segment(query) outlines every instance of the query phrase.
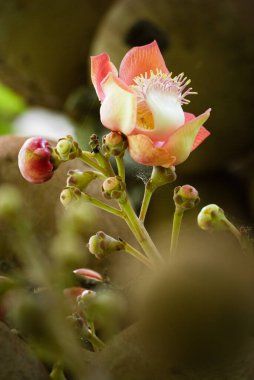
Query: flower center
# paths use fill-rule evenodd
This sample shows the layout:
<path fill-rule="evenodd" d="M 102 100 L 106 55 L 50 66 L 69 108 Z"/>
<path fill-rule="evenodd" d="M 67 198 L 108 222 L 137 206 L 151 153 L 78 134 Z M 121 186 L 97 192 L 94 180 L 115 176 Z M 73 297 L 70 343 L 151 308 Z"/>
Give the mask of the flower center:
<path fill-rule="evenodd" d="M 187 104 L 191 101 L 185 98 L 187 95 L 196 94 L 191 88 L 187 88 L 191 81 L 184 76 L 184 73 L 179 74 L 178 76 L 172 77 L 172 73 L 166 74 L 157 69 L 155 74 L 151 69 L 149 78 L 148 73 L 135 77 L 134 80 L 135 84 L 131 86 L 137 95 L 138 108 L 137 109 L 137 127 L 146 130 L 156 130 L 162 133 L 173 131 L 184 123 L 184 114 L 182 108 L 182 104 Z"/>

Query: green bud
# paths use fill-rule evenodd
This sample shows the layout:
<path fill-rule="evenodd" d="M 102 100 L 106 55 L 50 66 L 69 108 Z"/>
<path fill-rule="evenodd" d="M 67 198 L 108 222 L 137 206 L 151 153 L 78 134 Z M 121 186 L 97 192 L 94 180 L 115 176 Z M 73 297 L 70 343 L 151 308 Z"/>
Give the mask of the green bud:
<path fill-rule="evenodd" d="M 7 218 L 5 219 L 10 219 L 15 218 L 18 213 L 20 212 L 22 205 L 22 199 L 19 191 L 13 186 L 6 184 L 5 184 L 0 187 L 0 217 Z"/>
<path fill-rule="evenodd" d="M 96 134 L 92 134 L 90 137 L 89 144 L 91 148 L 94 153 L 98 153 L 100 149 L 100 145 L 98 137 Z"/>
<path fill-rule="evenodd" d="M 101 231 L 96 233 L 96 235 L 91 236 L 89 240 L 88 247 L 89 251 L 98 258 L 103 258 L 114 252 L 124 250 L 124 244 L 122 241 L 118 240 L 115 239 Z"/>
<path fill-rule="evenodd" d="M 103 137 L 103 148 L 105 152 L 109 155 L 116 156 L 123 156 L 124 153 L 128 146 L 128 142 L 126 136 L 118 132 L 112 131 L 112 132 L 108 134 Z"/>
<path fill-rule="evenodd" d="M 83 172 L 77 169 L 78 170 L 70 170 L 67 175 L 68 175 L 67 182 L 67 186 L 74 186 L 80 189 L 81 190 L 85 189 L 93 180 L 97 179 L 100 175 L 100 173 L 97 173 L 93 171 L 87 171 Z"/>
<path fill-rule="evenodd" d="M 183 186 L 179 186 L 174 189 L 174 194 L 173 198 L 175 203 L 175 206 L 183 210 L 188 210 L 193 208 L 198 204 L 200 200 L 198 192 L 195 188 L 189 185 L 185 185 Z"/>
<path fill-rule="evenodd" d="M 157 188 L 159 187 L 175 181 L 177 177 L 175 171 L 175 167 L 173 166 L 166 168 L 159 166 L 154 166 L 153 169 L 151 177 L 147 183 L 147 186 L 146 184 L 148 190 L 153 191 Z"/>
<path fill-rule="evenodd" d="M 204 207 L 203 207 L 198 216 L 197 221 L 200 228 L 204 230 L 227 230 L 228 228 L 227 223 L 227 219 L 225 216 L 224 211 L 220 207 L 215 204 L 211 204 Z"/>
<path fill-rule="evenodd" d="M 55 149 L 61 160 L 64 161 L 70 160 L 75 158 L 79 156 L 81 152 L 81 148 L 80 150 L 78 143 L 71 137 L 73 136 L 66 136 L 66 137 L 59 140 Z"/>
<path fill-rule="evenodd" d="M 61 193 L 60 196 L 60 200 L 64 207 L 66 207 L 70 205 L 72 203 L 80 199 L 81 197 L 81 192 L 78 188 L 71 186 L 70 187 L 66 187 Z"/>
<path fill-rule="evenodd" d="M 123 202 L 126 198 L 126 191 L 125 185 L 120 176 L 116 176 L 114 177 L 110 177 L 108 178 L 103 182 L 102 189 L 103 194 L 106 199 L 115 199 L 119 201 L 119 202 Z"/>
<path fill-rule="evenodd" d="M 77 301 L 78 307 L 80 311 L 84 314 L 86 320 L 89 321 L 93 321 L 94 317 L 92 309 L 93 309 L 93 305 L 96 297 L 96 292 L 95 292 L 91 290 L 85 289 L 79 297 L 78 295 Z"/>

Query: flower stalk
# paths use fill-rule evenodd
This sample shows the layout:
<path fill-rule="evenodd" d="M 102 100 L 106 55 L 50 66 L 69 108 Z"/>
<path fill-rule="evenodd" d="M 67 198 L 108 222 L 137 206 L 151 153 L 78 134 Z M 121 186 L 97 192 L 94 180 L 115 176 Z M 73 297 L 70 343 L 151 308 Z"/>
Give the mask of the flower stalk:
<path fill-rule="evenodd" d="M 117 166 L 118 174 L 122 179 L 123 183 L 125 180 L 125 167 L 124 163 L 123 156 L 116 156 L 115 158 Z"/>
<path fill-rule="evenodd" d="M 173 218 L 173 223 L 171 239 L 170 252 L 170 256 L 172 256 L 176 254 L 178 243 L 181 226 L 184 210 L 181 208 L 176 206 Z"/>
<path fill-rule="evenodd" d="M 131 255 L 144 264 L 151 269 L 153 268 L 153 267 L 150 260 L 148 259 L 140 252 L 135 248 L 128 243 L 124 241 L 122 241 L 124 245 L 124 250 Z"/>
<path fill-rule="evenodd" d="M 161 256 L 153 242 L 150 236 L 144 226 L 142 221 L 140 221 L 135 212 L 132 206 L 128 197 L 126 197 L 125 201 L 120 204 L 121 208 L 125 215 L 125 219 L 129 227 L 148 258 L 155 264 L 158 264 L 162 262 Z"/>
<path fill-rule="evenodd" d="M 147 213 L 151 198 L 154 192 L 157 188 L 170 183 L 175 182 L 176 178 L 175 168 L 172 166 L 168 168 L 161 167 L 159 166 L 154 166 L 152 172 L 151 177 L 148 181 L 145 186 L 145 190 L 141 207 L 139 218 L 143 223 L 144 221 Z"/>

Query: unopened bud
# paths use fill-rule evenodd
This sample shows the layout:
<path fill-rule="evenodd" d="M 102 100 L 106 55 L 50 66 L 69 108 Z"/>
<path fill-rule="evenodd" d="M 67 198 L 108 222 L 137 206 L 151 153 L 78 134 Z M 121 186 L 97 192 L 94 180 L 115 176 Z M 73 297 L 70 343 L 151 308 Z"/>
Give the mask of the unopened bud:
<path fill-rule="evenodd" d="M 46 139 L 39 137 L 32 137 L 25 142 L 21 148 L 18 157 L 18 164 L 20 171 L 22 175 L 27 181 L 35 184 L 39 184 L 48 181 L 52 177 L 55 168 L 53 163 L 52 154 L 53 150 L 49 143 Z"/>
<path fill-rule="evenodd" d="M 177 177 L 175 171 L 175 167 L 173 166 L 166 168 L 159 166 L 154 166 L 153 169 L 151 177 L 147 183 L 147 187 L 150 191 L 154 191 L 155 189 L 159 187 L 175 181 Z"/>
<path fill-rule="evenodd" d="M 81 152 L 81 148 L 80 150 L 78 143 L 72 138 L 73 137 L 68 135 L 68 136 L 59 140 L 56 147 L 56 151 L 62 161 L 65 161 L 73 159 L 79 156 Z"/>
<path fill-rule="evenodd" d="M 195 188 L 189 185 L 185 185 L 183 186 L 179 186 L 174 189 L 174 194 L 173 198 L 176 206 L 177 207 L 183 210 L 188 210 L 193 208 L 198 204 L 200 200 L 198 192 Z"/>
<path fill-rule="evenodd" d="M 124 153 L 127 148 L 128 144 L 126 136 L 118 132 L 112 131 L 112 132 L 108 134 L 103 137 L 103 148 L 105 152 L 109 155 L 116 156 L 123 156 Z"/>
<path fill-rule="evenodd" d="M 87 289 L 82 292 L 82 293 L 77 299 L 79 311 L 80 310 L 84 316 L 87 322 L 88 321 L 93 321 L 95 316 L 94 313 L 94 307 L 93 307 L 96 296 L 96 292 Z"/>
<path fill-rule="evenodd" d="M 78 188 L 70 186 L 71 187 L 67 187 L 61 192 L 60 196 L 60 200 L 64 207 L 66 207 L 70 205 L 72 203 L 80 199 L 81 197 L 81 192 Z"/>
<path fill-rule="evenodd" d="M 10 185 L 5 184 L 0 187 L 0 217 L 7 218 L 7 219 L 14 218 L 19 212 L 22 206 L 22 199 L 19 191 L 15 187 Z"/>
<path fill-rule="evenodd" d="M 126 196 L 125 185 L 120 176 L 116 176 L 114 177 L 110 177 L 108 178 L 103 182 L 102 189 L 103 194 L 106 199 L 115 199 L 119 201 L 119 202 L 123 202 L 126 198 Z"/>
<path fill-rule="evenodd" d="M 92 134 L 90 137 L 89 144 L 91 148 L 94 153 L 98 153 L 100 149 L 100 145 L 98 137 L 96 134 Z"/>
<path fill-rule="evenodd" d="M 199 214 L 197 219 L 199 227 L 204 230 L 227 230 L 228 228 L 226 223 L 227 221 L 224 212 L 220 207 L 215 204 L 211 204 L 202 208 L 202 209 Z"/>
<path fill-rule="evenodd" d="M 103 258 L 114 252 L 120 251 L 124 249 L 124 244 L 122 241 L 118 240 L 115 239 L 101 231 L 96 233 L 96 235 L 91 236 L 89 240 L 88 247 L 89 251 L 98 258 Z"/>
<path fill-rule="evenodd" d="M 78 170 L 70 170 L 67 175 L 68 175 L 67 182 L 67 186 L 74 186 L 80 189 L 81 190 L 85 189 L 93 180 L 97 179 L 100 175 L 100 173 L 97 173 L 93 171 L 87 171 L 83 172 L 77 169 Z"/>

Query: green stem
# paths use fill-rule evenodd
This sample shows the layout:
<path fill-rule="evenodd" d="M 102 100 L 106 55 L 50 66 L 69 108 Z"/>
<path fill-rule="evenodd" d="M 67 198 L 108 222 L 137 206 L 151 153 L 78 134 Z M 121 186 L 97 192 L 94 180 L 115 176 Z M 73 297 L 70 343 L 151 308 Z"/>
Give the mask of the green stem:
<path fill-rule="evenodd" d="M 53 380 L 66 380 L 66 377 L 65 377 L 62 364 L 59 362 L 57 362 L 53 367 L 52 372 L 50 374 L 50 379 Z"/>
<path fill-rule="evenodd" d="M 145 190 L 142 203 L 139 217 L 140 221 L 144 222 L 150 202 L 151 198 L 153 194 L 153 190 L 152 192 L 147 186 L 145 186 Z"/>
<path fill-rule="evenodd" d="M 124 245 L 124 250 L 130 254 L 138 260 L 140 261 L 147 266 L 152 269 L 153 268 L 151 262 L 140 252 L 135 248 L 129 244 L 127 242 L 123 241 Z"/>
<path fill-rule="evenodd" d="M 152 262 L 157 263 L 161 263 L 162 259 L 157 249 L 145 228 L 143 224 L 138 218 L 136 214 L 133 209 L 127 196 L 126 199 L 122 204 L 121 202 L 121 207 L 125 214 L 125 219 L 129 227 L 147 256 Z"/>
<path fill-rule="evenodd" d="M 98 153 L 94 153 L 94 151 L 92 154 L 102 168 L 105 169 L 108 177 L 112 177 L 116 175 L 115 174 L 110 162 L 108 158 L 107 159 L 99 149 L 99 151 Z"/>
<path fill-rule="evenodd" d="M 123 156 L 116 156 L 115 158 L 117 166 L 118 171 L 118 175 L 121 177 L 123 182 L 125 182 L 125 168 L 124 163 Z"/>
<path fill-rule="evenodd" d="M 181 208 L 177 207 L 176 208 L 174 213 L 173 222 L 172 232 L 171 239 L 170 254 L 171 256 L 175 254 L 177 250 L 177 248 L 179 236 L 181 225 L 183 215 L 184 211 Z"/>
<path fill-rule="evenodd" d="M 122 211 L 103 202 L 85 193 L 81 193 L 81 197 L 85 200 L 84 201 L 88 202 L 101 209 L 117 216 L 123 218 L 124 216 Z"/>
<path fill-rule="evenodd" d="M 95 169 L 103 174 L 105 178 L 109 175 L 108 174 L 107 170 L 98 164 L 92 159 L 89 157 L 91 156 L 90 152 L 82 151 L 81 155 L 78 158 L 89 166 Z"/>
<path fill-rule="evenodd" d="M 90 343 L 91 343 L 93 347 L 95 352 L 101 351 L 105 346 L 105 345 L 98 337 L 95 333 L 93 334 L 91 334 L 88 339 Z"/>
<path fill-rule="evenodd" d="M 235 236 L 238 241 L 240 245 L 243 250 L 244 251 L 248 251 L 248 245 L 246 239 L 246 237 L 241 234 L 241 233 L 229 220 L 225 218 L 224 222 L 226 225 L 229 231 Z"/>

